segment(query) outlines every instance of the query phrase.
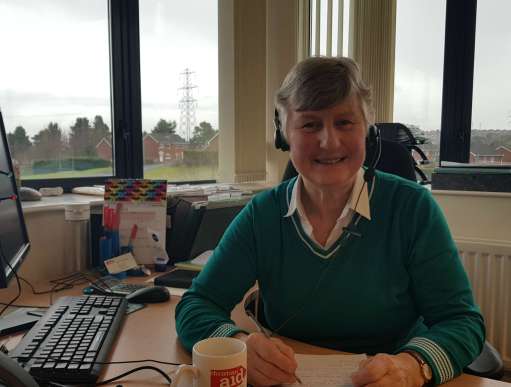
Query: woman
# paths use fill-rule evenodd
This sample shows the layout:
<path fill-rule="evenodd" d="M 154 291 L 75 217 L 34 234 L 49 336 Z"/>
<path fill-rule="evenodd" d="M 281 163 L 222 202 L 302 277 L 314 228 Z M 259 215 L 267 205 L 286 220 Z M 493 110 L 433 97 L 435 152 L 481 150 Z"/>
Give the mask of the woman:
<path fill-rule="evenodd" d="M 326 58 L 314 57 L 297 64 L 288 74 L 276 96 L 277 122 L 290 149 L 290 158 L 300 175 L 256 196 L 231 224 L 207 265 L 177 306 L 176 313 L 177 331 L 182 342 L 189 350 L 196 341 L 209 336 L 236 336 L 246 341 L 248 349 L 248 375 L 250 383 L 263 386 L 293 382 L 296 365 L 292 349 L 279 340 L 267 338 L 260 333 L 245 334 L 230 318 L 230 312 L 257 279 L 264 304 L 264 317 L 268 328 L 277 334 L 314 344 L 351 352 L 377 355 L 362 363 L 352 379 L 355 386 L 420 386 L 431 383 L 442 383 L 454 377 L 480 353 L 484 339 L 483 319 L 474 303 L 469 283 L 443 215 L 428 190 L 414 183 L 389 174 L 363 170 L 368 129 L 374 121 L 369 90 L 363 82 L 357 65 L 350 58 Z"/>

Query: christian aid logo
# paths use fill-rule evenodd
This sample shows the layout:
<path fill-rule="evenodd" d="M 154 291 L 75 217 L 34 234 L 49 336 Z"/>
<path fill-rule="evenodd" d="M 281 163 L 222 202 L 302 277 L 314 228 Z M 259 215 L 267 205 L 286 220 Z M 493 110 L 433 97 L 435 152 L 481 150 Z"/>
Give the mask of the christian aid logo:
<path fill-rule="evenodd" d="M 243 366 L 239 366 L 231 369 L 215 370 L 210 370 L 210 387 L 234 387 L 241 386 L 245 382 L 247 371 Z"/>

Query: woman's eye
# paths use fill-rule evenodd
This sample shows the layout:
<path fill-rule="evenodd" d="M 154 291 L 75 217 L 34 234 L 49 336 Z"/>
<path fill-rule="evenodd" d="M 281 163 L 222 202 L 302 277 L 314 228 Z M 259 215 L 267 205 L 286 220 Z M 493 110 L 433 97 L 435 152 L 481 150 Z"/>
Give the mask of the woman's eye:
<path fill-rule="evenodd" d="M 340 120 L 338 121 L 337 122 L 337 126 L 345 126 L 350 125 L 353 123 L 349 120 Z"/>
<path fill-rule="evenodd" d="M 320 127 L 320 124 L 316 122 L 306 122 L 302 127 L 306 129 L 316 129 Z"/>

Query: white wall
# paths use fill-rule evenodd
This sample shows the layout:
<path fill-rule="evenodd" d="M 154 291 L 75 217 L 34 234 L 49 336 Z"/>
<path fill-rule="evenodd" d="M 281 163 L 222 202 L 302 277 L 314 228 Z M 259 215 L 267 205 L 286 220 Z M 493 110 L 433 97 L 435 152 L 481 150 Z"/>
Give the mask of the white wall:
<path fill-rule="evenodd" d="M 460 242 L 473 241 L 478 241 L 488 244 L 492 244 L 511 247 L 511 193 L 474 192 L 470 191 L 444 191 L 437 190 L 432 192 L 437 201 L 443 209 L 455 240 Z"/>

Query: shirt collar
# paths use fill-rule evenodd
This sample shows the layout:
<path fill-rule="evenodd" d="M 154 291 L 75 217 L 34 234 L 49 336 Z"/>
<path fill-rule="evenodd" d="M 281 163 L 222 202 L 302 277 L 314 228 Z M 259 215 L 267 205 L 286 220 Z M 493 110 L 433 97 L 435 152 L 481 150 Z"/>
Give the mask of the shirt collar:
<path fill-rule="evenodd" d="M 356 179 L 351 192 L 350 197 L 346 205 L 341 214 L 340 218 L 346 216 L 348 210 L 350 209 L 358 213 L 362 216 L 369 220 L 371 220 L 370 208 L 369 203 L 368 186 L 365 182 L 364 177 L 364 169 L 362 167 L 357 173 Z M 297 209 L 302 216 L 303 214 L 303 207 L 300 195 L 301 190 L 299 188 L 303 183 L 301 175 L 298 175 L 292 190 L 291 196 L 287 213 L 284 217 L 290 217 Z"/>

